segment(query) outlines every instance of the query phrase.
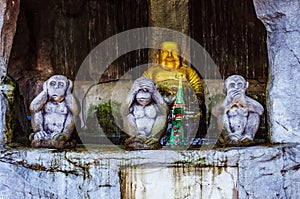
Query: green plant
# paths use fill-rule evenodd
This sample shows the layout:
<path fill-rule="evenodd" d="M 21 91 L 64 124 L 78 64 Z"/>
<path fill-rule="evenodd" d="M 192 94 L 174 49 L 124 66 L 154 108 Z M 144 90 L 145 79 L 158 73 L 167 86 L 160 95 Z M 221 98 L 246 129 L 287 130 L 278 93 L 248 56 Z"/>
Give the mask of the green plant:
<path fill-rule="evenodd" d="M 89 118 L 95 118 L 95 116 L 98 123 L 101 127 L 106 136 L 114 142 L 112 143 L 118 144 L 122 143 L 126 135 L 121 131 L 120 127 L 119 127 L 122 121 L 120 112 L 120 108 L 121 104 L 118 102 L 109 100 L 108 102 L 102 102 L 98 104 L 91 104 L 88 110 L 88 116 L 87 121 L 89 121 Z M 91 125 L 90 123 L 89 128 L 94 128 L 92 123 Z M 96 121 L 91 119 L 90 121 Z"/>

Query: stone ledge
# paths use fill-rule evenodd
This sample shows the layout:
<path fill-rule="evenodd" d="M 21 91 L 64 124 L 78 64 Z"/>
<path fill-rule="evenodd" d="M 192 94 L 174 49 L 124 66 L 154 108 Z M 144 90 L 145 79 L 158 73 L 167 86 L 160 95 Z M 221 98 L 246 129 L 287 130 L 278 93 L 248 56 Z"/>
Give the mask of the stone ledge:
<path fill-rule="evenodd" d="M 284 144 L 280 145 L 261 146 L 243 147 L 222 148 L 212 149 L 188 150 L 169 150 L 171 149 L 153 150 L 127 151 L 116 146 L 94 145 L 86 147 L 81 147 L 71 150 L 42 149 L 24 148 L 13 148 L 0 151 L 0 161 L 31 168 L 37 170 L 66 170 L 66 172 L 74 168 L 72 165 L 83 167 L 93 164 L 107 166 L 136 166 L 147 165 L 152 166 L 156 165 L 177 166 L 211 166 L 224 167 L 228 166 L 233 167 L 238 166 L 241 161 L 249 160 L 250 161 L 271 161 L 272 159 L 281 158 L 284 154 L 297 156 L 297 162 L 300 162 L 300 154 L 295 154 L 294 150 L 300 150 L 300 145 L 296 144 Z"/>
<path fill-rule="evenodd" d="M 120 198 L 125 195 L 137 193 L 123 188 L 135 182 L 137 187 L 144 187 L 146 191 L 148 185 L 141 184 L 145 180 L 161 176 L 169 179 L 164 183 L 171 181 L 170 188 L 174 185 L 181 187 L 178 180 L 182 178 L 185 187 L 180 192 L 182 196 L 200 184 L 204 186 L 208 183 L 217 183 L 214 179 L 221 179 L 226 176 L 233 176 L 231 184 L 235 186 L 236 191 L 239 198 L 295 198 L 299 195 L 300 185 L 300 145 L 295 144 L 286 144 L 282 145 L 242 147 L 211 149 L 176 151 L 166 149 L 154 151 L 125 151 L 118 147 L 106 146 L 89 146 L 72 150 L 66 150 L 62 151 L 45 149 L 19 148 L 2 150 L 0 154 L 0 190 L 13 198 L 24 198 L 31 195 L 40 198 L 52 197 L 51 198 L 71 197 L 80 198 L 86 197 L 95 198 Z M 225 187 L 221 191 L 213 194 L 222 194 L 226 186 L 221 180 L 212 187 Z M 162 173 L 148 175 L 141 171 L 151 171 L 156 168 Z M 209 182 L 204 181 L 205 176 L 211 176 L 213 181 Z M 158 186 L 151 183 L 148 188 Z M 136 183 L 133 179 L 140 179 Z M 56 182 L 63 182 L 62 185 Z M 152 193 L 148 190 L 147 194 Z M 155 179 L 152 183 L 156 183 Z"/>

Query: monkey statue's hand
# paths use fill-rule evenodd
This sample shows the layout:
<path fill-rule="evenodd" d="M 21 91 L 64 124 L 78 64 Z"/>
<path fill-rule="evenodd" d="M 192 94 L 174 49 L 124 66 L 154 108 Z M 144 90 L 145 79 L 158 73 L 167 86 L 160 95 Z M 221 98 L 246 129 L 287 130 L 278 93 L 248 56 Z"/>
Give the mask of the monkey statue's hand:
<path fill-rule="evenodd" d="M 156 138 L 148 138 L 145 142 L 145 144 L 150 145 L 152 145 L 157 143 L 160 141 Z"/>
<path fill-rule="evenodd" d="M 51 135 L 48 133 L 42 130 L 43 131 L 39 131 L 35 133 L 33 137 L 35 141 L 36 140 L 46 140 L 51 138 Z"/>
<path fill-rule="evenodd" d="M 139 142 L 144 143 L 145 142 L 147 138 L 146 139 L 145 135 L 142 135 L 140 134 L 138 135 L 134 138 L 135 142 Z"/>
<path fill-rule="evenodd" d="M 237 140 L 238 142 L 241 138 L 241 135 L 237 133 L 231 133 L 230 136 L 231 139 L 236 142 Z"/>
<path fill-rule="evenodd" d="M 67 136 L 63 133 L 55 132 L 51 134 L 51 139 L 53 140 L 66 141 L 67 140 Z"/>

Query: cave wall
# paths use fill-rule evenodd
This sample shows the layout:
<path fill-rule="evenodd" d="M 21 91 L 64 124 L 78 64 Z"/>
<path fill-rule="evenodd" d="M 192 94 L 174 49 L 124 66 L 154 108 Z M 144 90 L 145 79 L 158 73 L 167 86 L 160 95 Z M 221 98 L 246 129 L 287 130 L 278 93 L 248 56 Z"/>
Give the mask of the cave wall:
<path fill-rule="evenodd" d="M 170 28 L 191 36 L 203 46 L 210 54 L 218 66 L 223 77 L 236 73 L 243 75 L 248 79 L 256 79 L 260 83 L 265 84 L 267 77 L 267 59 L 265 41 L 265 31 L 262 24 L 256 17 L 251 0 L 241 2 L 236 0 L 220 1 L 173 1 L 166 4 L 164 1 L 124 1 L 116 0 L 112 1 L 104 0 L 49 1 L 25 0 L 21 2 L 16 35 L 14 41 L 8 69 L 8 73 L 19 83 L 21 92 L 25 99 L 25 107 L 40 90 L 43 81 L 53 74 L 63 74 L 74 80 L 81 64 L 89 52 L 100 43 L 106 39 L 120 32 L 134 28 L 152 26 Z M 139 50 L 120 57 L 114 62 L 100 79 L 104 81 L 116 80 L 129 69 L 138 65 L 148 63 L 148 50 Z"/>
<path fill-rule="evenodd" d="M 212 58 L 218 66 L 222 77 L 225 78 L 233 74 L 239 74 L 243 76 L 247 79 L 255 79 L 264 84 L 266 83 L 268 75 L 268 61 L 266 41 L 266 31 L 262 22 L 257 19 L 254 8 L 253 1 L 249 0 L 240 1 L 236 0 L 214 0 L 206 1 L 190 0 L 190 16 L 191 20 L 190 27 L 191 37 L 197 41 L 208 51 Z"/>
<path fill-rule="evenodd" d="M 9 144 L 14 140 L 14 132 L 20 130 L 24 133 L 27 129 L 21 130 L 20 126 L 25 123 L 25 115 L 22 114 L 22 101 L 18 92 L 18 88 L 15 81 L 8 76 L 7 72 L 8 64 L 16 30 L 19 11 L 20 2 L 19 0 L 13 1 L 9 1 L 5 0 L 0 3 L 0 68 L 0 148 L 4 147 Z"/>
<path fill-rule="evenodd" d="M 256 17 L 252 1 L 248 0 L 242 2 L 235 0 L 219 1 L 215 0 L 198 1 L 194 0 L 184 1 L 173 0 L 168 2 L 152 0 L 133 1 L 109 0 L 91 0 L 61 1 L 57 0 L 51 1 L 25 0 L 21 2 L 16 34 L 14 40 L 8 68 L 8 74 L 17 81 L 21 94 L 24 99 L 24 109 L 28 115 L 29 105 L 32 100 L 41 90 L 43 82 L 52 75 L 57 74 L 65 75 L 73 81 L 76 76 L 77 72 L 88 53 L 104 40 L 118 33 L 135 28 L 151 26 L 174 29 L 190 36 L 202 45 L 209 53 L 217 65 L 220 73 L 223 78 L 235 73 L 243 75 L 250 83 L 249 93 L 265 105 L 265 91 L 268 74 L 267 70 L 268 64 L 266 52 L 266 32 L 262 24 Z M 153 61 L 154 51 L 148 53 L 148 49 L 141 49 L 123 55 L 113 62 L 99 79 L 100 82 L 107 82 L 119 79 L 127 71 L 136 66 Z M 260 137 L 266 139 L 266 128 L 265 117 L 263 117 L 261 125 L 263 130 Z M 92 70 L 84 77 L 83 81 L 93 79 Z M 158 45 L 162 39 L 157 35 L 158 39 L 151 41 Z"/>
<path fill-rule="evenodd" d="M 8 72 L 19 84 L 21 92 L 25 99 L 25 105 L 27 109 L 31 101 L 40 91 L 43 82 L 52 75 L 57 74 L 62 74 L 74 80 L 77 72 L 81 64 L 89 52 L 100 43 L 109 37 L 125 30 L 145 26 L 147 26 L 148 21 L 147 8 L 147 1 L 132 2 L 116 0 L 112 1 L 104 0 L 99 1 L 93 0 L 59 1 L 25 0 L 21 2 L 17 30 L 9 63 Z M 122 57 L 114 62 L 110 68 L 111 73 L 128 70 L 132 62 L 136 63 L 137 51 L 126 57 Z M 139 53 L 141 62 L 147 58 L 147 54 Z M 104 74 L 104 79 L 112 75 Z"/>

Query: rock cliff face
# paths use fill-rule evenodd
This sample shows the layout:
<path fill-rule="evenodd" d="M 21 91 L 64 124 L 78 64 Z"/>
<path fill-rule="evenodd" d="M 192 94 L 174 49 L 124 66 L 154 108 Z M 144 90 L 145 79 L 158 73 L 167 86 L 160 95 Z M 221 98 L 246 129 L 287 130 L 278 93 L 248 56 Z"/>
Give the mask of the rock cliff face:
<path fill-rule="evenodd" d="M 286 142 L 300 142 L 300 93 L 299 95 L 300 86 L 299 82 L 300 76 L 300 21 L 298 20 L 300 16 L 300 12 L 299 8 L 300 4 L 299 0 L 291 0 L 287 1 L 283 0 L 276 0 L 272 1 L 268 0 L 254 0 L 257 16 L 265 24 L 268 34 L 268 40 L 267 40 L 270 65 L 270 71 L 268 89 L 268 111 L 272 134 L 271 137 L 272 141 L 277 143 Z"/>
<path fill-rule="evenodd" d="M 0 55 L 0 147 L 9 144 L 13 141 L 14 137 L 13 133 L 16 131 L 16 123 L 20 126 L 25 125 L 25 115 L 22 114 L 22 103 L 18 94 L 18 88 L 15 81 L 8 76 L 7 72 L 8 64 L 15 35 L 19 10 L 20 0 L 15 0 L 11 1 L 9 0 L 5 0 L 0 3 Z M 18 130 L 23 131 L 20 135 L 25 132 L 28 132 L 24 129 L 20 128 Z"/>

